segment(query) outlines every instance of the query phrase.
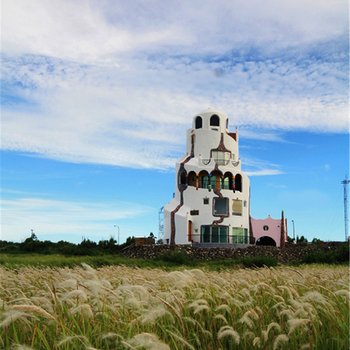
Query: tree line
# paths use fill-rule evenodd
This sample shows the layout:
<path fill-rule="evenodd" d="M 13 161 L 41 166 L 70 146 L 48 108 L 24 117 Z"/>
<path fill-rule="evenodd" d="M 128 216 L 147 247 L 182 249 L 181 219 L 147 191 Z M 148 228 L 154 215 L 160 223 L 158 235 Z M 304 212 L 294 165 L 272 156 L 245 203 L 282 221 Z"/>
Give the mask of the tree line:
<path fill-rule="evenodd" d="M 109 254 L 117 253 L 135 243 L 135 237 L 128 237 L 125 243 L 118 245 L 116 240 L 112 237 L 107 240 L 101 240 L 97 243 L 87 238 L 82 238 L 81 242 L 76 244 L 71 242 L 64 241 L 52 242 L 48 240 L 42 241 L 38 239 L 34 232 L 22 242 L 13 242 L 2 240 L 0 240 L 0 253 L 28 253 L 51 254 L 76 255 L 92 255 Z"/>

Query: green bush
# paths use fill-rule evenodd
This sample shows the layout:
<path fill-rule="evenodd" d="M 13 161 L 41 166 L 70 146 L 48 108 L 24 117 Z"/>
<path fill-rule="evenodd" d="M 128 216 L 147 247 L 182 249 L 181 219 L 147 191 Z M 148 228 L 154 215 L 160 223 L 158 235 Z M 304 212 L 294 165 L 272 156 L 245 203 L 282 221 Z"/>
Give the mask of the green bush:
<path fill-rule="evenodd" d="M 248 257 L 245 257 L 241 259 L 241 263 L 242 263 L 244 267 L 248 268 L 261 267 L 268 266 L 268 267 L 272 266 L 276 266 L 278 263 L 276 258 L 275 257 L 265 256 L 252 256 Z"/>
<path fill-rule="evenodd" d="M 180 250 L 170 250 L 160 255 L 158 259 L 163 261 L 166 262 L 177 265 L 187 265 L 191 264 L 191 262 L 185 252 Z"/>
<path fill-rule="evenodd" d="M 312 252 L 309 253 L 305 255 L 302 261 L 304 263 L 318 263 L 337 264 L 348 263 L 349 261 L 349 247 L 348 245 L 344 245 L 335 250 L 319 250 Z"/>

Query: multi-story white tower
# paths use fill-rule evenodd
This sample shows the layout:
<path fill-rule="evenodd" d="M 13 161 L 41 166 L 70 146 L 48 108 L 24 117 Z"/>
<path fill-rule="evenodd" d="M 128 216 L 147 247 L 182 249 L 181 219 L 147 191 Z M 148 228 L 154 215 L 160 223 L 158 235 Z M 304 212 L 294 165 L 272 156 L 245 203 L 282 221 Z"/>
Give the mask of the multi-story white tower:
<path fill-rule="evenodd" d="M 164 244 L 188 244 L 219 245 L 250 244 L 250 191 L 249 178 L 242 173 L 238 147 L 238 132 L 228 132 L 228 117 L 224 113 L 208 109 L 194 117 L 192 128 L 187 131 L 187 149 L 186 154 L 176 165 L 176 189 L 174 199 L 164 207 Z"/>

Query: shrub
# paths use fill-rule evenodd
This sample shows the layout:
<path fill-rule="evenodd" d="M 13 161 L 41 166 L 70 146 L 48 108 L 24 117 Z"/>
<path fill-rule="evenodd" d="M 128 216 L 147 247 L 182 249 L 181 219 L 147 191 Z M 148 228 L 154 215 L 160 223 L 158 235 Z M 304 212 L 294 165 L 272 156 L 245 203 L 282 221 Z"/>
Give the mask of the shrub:
<path fill-rule="evenodd" d="M 319 250 L 312 252 L 309 253 L 305 255 L 302 261 L 304 263 L 323 263 L 338 264 L 345 263 L 349 262 L 349 247 L 348 245 L 344 245 L 335 250 Z"/>
<path fill-rule="evenodd" d="M 241 263 L 242 263 L 244 267 L 248 268 L 257 267 L 261 267 L 268 266 L 268 267 L 277 265 L 277 260 L 275 257 L 265 256 L 252 256 L 250 257 L 245 257 L 241 259 Z"/>
<path fill-rule="evenodd" d="M 162 260 L 162 261 L 178 265 L 182 265 L 186 264 L 187 265 L 191 263 L 187 255 L 184 251 L 178 250 L 170 250 L 160 255 L 158 259 Z"/>

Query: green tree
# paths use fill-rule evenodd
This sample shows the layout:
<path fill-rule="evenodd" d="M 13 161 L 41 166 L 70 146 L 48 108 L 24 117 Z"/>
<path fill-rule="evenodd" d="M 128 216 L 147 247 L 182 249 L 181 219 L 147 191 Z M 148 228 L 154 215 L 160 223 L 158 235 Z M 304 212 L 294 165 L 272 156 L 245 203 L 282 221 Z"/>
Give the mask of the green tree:
<path fill-rule="evenodd" d="M 308 243 L 308 241 L 303 235 L 299 238 L 297 235 L 297 243 Z"/>

